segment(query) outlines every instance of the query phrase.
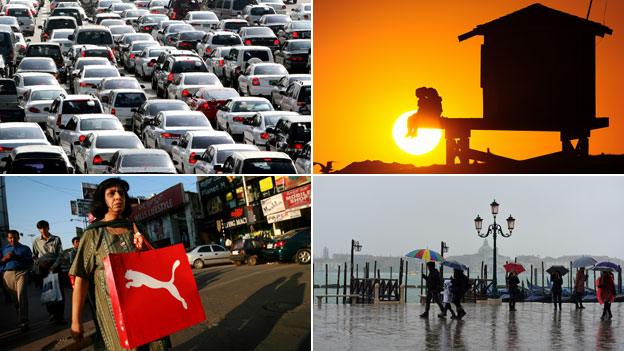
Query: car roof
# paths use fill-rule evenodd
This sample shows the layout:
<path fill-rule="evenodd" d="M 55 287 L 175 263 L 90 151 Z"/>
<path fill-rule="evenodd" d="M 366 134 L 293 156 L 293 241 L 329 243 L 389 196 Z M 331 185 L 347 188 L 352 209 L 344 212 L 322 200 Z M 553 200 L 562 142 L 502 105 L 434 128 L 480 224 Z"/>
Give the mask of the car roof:
<path fill-rule="evenodd" d="M 15 75 L 19 75 L 23 77 L 36 76 L 49 76 L 54 77 L 52 74 L 44 72 L 18 72 L 20 73 L 15 73 Z"/>
<path fill-rule="evenodd" d="M 51 16 L 46 20 L 46 24 L 50 22 L 52 20 L 71 20 L 75 22 L 76 22 L 76 19 L 74 17 L 70 16 Z"/>
<path fill-rule="evenodd" d="M 167 156 L 169 159 L 169 156 L 165 150 L 159 149 L 122 149 L 118 151 L 116 152 L 118 152 L 120 156 L 130 155 L 145 154 L 153 154 Z"/>
<path fill-rule="evenodd" d="M 97 137 L 102 136 L 133 136 L 137 137 L 135 133 L 130 131 L 110 130 L 102 130 L 98 131 L 93 131 L 89 134 L 93 134 Z"/>
<path fill-rule="evenodd" d="M 214 149 L 218 151 L 229 150 L 239 150 L 243 151 L 247 150 L 251 151 L 255 151 L 259 150 L 257 146 L 249 144 L 240 144 L 236 143 L 234 144 L 214 144 L 210 146 L 214 148 Z"/>
<path fill-rule="evenodd" d="M 65 90 L 62 86 L 58 85 L 35 85 L 33 86 L 29 86 L 28 88 L 31 92 L 35 91 L 44 90 L 60 90 L 65 91 Z"/>
<path fill-rule="evenodd" d="M 291 158 L 286 154 L 282 152 L 266 151 L 235 151 L 232 155 L 232 157 L 244 159 L 255 158 L 277 158 L 291 160 Z"/>
<path fill-rule="evenodd" d="M 141 93 L 145 94 L 145 93 L 143 89 L 135 89 L 127 88 L 123 88 L 121 89 L 114 89 L 112 90 L 114 94 L 127 93 Z"/>
<path fill-rule="evenodd" d="M 312 116 L 310 115 L 290 115 L 292 116 L 287 116 L 280 118 L 283 120 L 285 120 L 294 123 L 301 123 L 312 122 Z"/>
<path fill-rule="evenodd" d="M 98 99 L 91 95 L 83 94 L 69 94 L 71 95 L 67 95 L 62 99 L 65 100 L 96 100 L 100 101 Z"/>
<path fill-rule="evenodd" d="M 259 97 L 247 97 L 243 96 L 241 97 L 235 97 L 230 99 L 230 100 L 235 101 L 256 101 L 267 102 L 271 103 L 265 98 Z"/>
<path fill-rule="evenodd" d="M 181 115 L 198 116 L 206 116 L 200 111 L 173 111 L 169 110 L 171 111 L 160 111 L 159 114 L 162 114 L 164 117 Z"/>
<path fill-rule="evenodd" d="M 200 131 L 188 131 L 184 134 L 187 134 L 191 136 L 230 136 L 230 134 L 224 131 L 208 130 L 202 130 Z"/>
<path fill-rule="evenodd" d="M 37 144 L 33 145 L 25 145 L 17 147 L 12 150 L 12 154 L 16 156 L 17 155 L 23 153 L 52 153 L 57 154 L 62 156 L 65 154 L 63 149 L 59 146 L 53 145 L 42 145 Z"/>
<path fill-rule="evenodd" d="M 237 49 L 243 51 L 256 50 L 271 51 L 271 49 L 269 47 L 265 46 L 255 46 L 239 45 L 235 45 L 237 46 L 232 46 L 233 49 Z"/>
<path fill-rule="evenodd" d="M 50 61 L 54 62 L 54 60 L 52 58 L 48 57 L 24 57 L 22 60 L 22 62 L 27 61 Z"/>
<path fill-rule="evenodd" d="M 99 25 L 84 25 L 77 28 L 77 31 L 81 32 L 82 31 L 97 30 L 101 31 L 105 31 L 110 32 L 110 31 L 107 27 Z"/>
<path fill-rule="evenodd" d="M 274 111 L 260 111 L 255 113 L 262 115 L 263 117 L 266 116 L 285 116 L 283 117 L 290 116 L 296 116 L 300 115 L 296 112 L 290 111 L 285 111 L 278 110 Z"/>
<path fill-rule="evenodd" d="M 115 67 L 117 66 L 109 65 L 87 65 L 82 68 L 86 71 L 87 70 L 102 69 L 106 68 L 107 69 L 114 69 L 119 70 Z"/>
<path fill-rule="evenodd" d="M 99 119 L 103 118 L 110 119 L 118 119 L 115 115 L 109 114 L 103 114 L 105 113 L 99 114 L 94 114 L 96 113 L 92 114 L 81 114 L 73 116 L 75 117 L 82 120 L 83 119 Z"/>
<path fill-rule="evenodd" d="M 4 123 L 0 123 L 0 128 L 21 128 L 25 127 L 30 128 L 38 127 L 40 128 L 38 124 L 34 122 L 2 122 Z"/>

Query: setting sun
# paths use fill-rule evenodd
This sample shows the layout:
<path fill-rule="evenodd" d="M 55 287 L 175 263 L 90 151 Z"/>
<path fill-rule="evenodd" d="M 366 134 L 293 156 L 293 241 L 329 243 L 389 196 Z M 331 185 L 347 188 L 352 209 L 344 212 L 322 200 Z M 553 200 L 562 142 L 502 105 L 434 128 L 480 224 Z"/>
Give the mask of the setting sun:
<path fill-rule="evenodd" d="M 421 155 L 430 152 L 438 145 L 442 135 L 442 130 L 438 129 L 419 128 L 418 133 L 416 137 L 406 137 L 407 131 L 407 118 L 416 112 L 416 110 L 412 110 L 404 113 L 396 119 L 392 131 L 393 137 L 397 146 L 404 151 L 410 154 L 417 155 Z"/>

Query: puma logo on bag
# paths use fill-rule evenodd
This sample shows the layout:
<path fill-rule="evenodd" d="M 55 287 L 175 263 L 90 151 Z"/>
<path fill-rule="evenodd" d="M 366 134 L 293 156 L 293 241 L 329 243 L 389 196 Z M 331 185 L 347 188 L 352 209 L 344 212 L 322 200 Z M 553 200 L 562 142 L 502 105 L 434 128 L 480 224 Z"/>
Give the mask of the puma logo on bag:
<path fill-rule="evenodd" d="M 177 288 L 174 284 L 175 274 L 176 269 L 180 265 L 180 261 L 176 260 L 172 266 L 172 275 L 170 281 L 160 281 L 144 273 L 132 270 L 127 270 L 124 276 L 127 281 L 126 284 L 126 288 L 145 286 L 154 289 L 165 289 L 176 299 L 181 302 L 184 309 L 187 309 L 187 304 L 184 298 L 182 298 Z"/>

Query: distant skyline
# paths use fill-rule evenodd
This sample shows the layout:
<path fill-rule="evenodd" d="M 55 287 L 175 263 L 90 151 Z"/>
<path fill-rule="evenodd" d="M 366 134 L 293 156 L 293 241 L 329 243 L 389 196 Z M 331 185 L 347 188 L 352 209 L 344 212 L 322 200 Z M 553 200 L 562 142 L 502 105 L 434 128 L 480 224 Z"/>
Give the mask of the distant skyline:
<path fill-rule="evenodd" d="M 97 184 L 110 177 L 106 176 L 6 176 L 5 180 L 10 228 L 25 234 L 19 242 L 31 246 L 33 238 L 29 234 L 40 235 L 36 227 L 36 222 L 42 219 L 47 220 L 50 224 L 50 232 L 61 237 L 64 249 L 71 247 L 71 240 L 76 234 L 75 227 L 83 227 L 82 217 L 71 216 L 70 201 L 82 197 L 82 183 L 90 183 Z M 125 176 L 121 178 L 129 182 L 131 196 L 149 196 L 160 192 L 178 183 L 183 183 L 186 191 L 197 192 L 196 185 L 196 177 L 192 176 Z"/>
<path fill-rule="evenodd" d="M 323 176 L 314 179 L 314 237 L 315 257 L 319 257 L 324 247 L 329 249 L 330 256 L 336 253 L 348 253 L 351 238 L 358 240 L 364 246 L 360 253 L 383 256 L 401 256 L 413 249 L 426 247 L 439 252 L 441 239 L 450 247 L 448 256 L 476 253 L 484 242 L 475 231 L 474 220 L 478 213 L 484 220 L 483 227 L 486 232 L 493 219 L 489 205 L 494 198 L 500 205 L 497 221 L 507 233 L 506 218 L 511 214 L 516 220 L 516 227 L 510 238 L 497 238 L 499 254 L 508 256 L 533 255 L 558 257 L 565 255 L 605 255 L 622 259 L 624 244 L 623 230 L 618 221 L 624 212 L 624 177 L 611 176 L 341 176 Z M 492 236 L 487 240 L 492 247 Z"/>

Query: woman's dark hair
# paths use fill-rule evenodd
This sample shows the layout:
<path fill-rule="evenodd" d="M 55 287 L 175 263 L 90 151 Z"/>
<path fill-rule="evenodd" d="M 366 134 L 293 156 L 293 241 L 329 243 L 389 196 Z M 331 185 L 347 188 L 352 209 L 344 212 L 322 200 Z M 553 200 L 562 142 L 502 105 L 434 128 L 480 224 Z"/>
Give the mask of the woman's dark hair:
<path fill-rule="evenodd" d="M 99 184 L 95 192 L 93 202 L 91 206 L 91 214 L 98 220 L 102 220 L 108 211 L 108 207 L 105 200 L 105 193 L 107 189 L 114 187 L 119 187 L 123 189 L 125 194 L 125 207 L 122 213 L 122 217 L 125 218 L 129 217 L 132 211 L 132 208 L 130 204 L 130 199 L 128 194 L 129 184 L 125 181 L 119 178 L 109 178 Z"/>

